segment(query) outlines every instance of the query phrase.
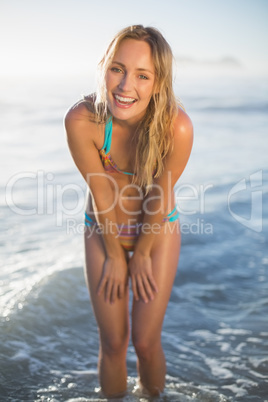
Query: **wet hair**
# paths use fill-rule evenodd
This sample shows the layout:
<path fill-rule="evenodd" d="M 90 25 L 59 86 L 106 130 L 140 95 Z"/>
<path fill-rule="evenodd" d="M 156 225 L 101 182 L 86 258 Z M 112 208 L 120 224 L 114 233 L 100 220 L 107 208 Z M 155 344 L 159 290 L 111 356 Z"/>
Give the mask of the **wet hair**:
<path fill-rule="evenodd" d="M 137 130 L 137 143 L 135 163 L 135 172 L 134 181 L 148 192 L 153 180 L 153 172 L 155 177 L 161 176 L 164 167 L 163 160 L 166 155 L 172 146 L 172 129 L 174 121 L 178 111 L 178 105 L 173 90 L 173 79 L 172 75 L 173 63 L 173 57 L 171 49 L 168 43 L 162 35 L 156 28 L 139 25 L 135 25 L 126 28 L 120 31 L 112 40 L 99 64 L 99 84 L 95 102 L 95 106 L 98 122 L 105 122 L 109 117 L 109 113 L 106 96 L 106 73 L 122 41 L 128 39 L 132 39 L 148 43 L 150 47 L 155 71 L 155 84 L 153 94 L 148 106 L 144 117 L 140 123 Z"/>

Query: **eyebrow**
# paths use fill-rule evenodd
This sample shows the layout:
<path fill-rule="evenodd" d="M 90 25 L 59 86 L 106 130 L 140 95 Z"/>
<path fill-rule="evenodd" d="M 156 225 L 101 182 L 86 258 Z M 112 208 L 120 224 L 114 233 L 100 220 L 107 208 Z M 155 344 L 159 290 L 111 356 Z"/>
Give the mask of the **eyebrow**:
<path fill-rule="evenodd" d="M 143 72 L 147 72 L 153 75 L 155 73 L 150 70 L 145 68 L 138 68 L 135 70 Z M 120 67 L 126 68 L 126 66 L 122 63 L 114 60 L 113 59 L 112 64 L 116 64 L 122 66 Z"/>

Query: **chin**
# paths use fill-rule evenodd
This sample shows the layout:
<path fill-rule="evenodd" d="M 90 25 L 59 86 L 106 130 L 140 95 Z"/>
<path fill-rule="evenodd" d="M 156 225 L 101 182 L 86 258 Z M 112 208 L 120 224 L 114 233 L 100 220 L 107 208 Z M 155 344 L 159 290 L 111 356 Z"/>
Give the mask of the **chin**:
<path fill-rule="evenodd" d="M 146 108 L 137 110 L 133 104 L 132 108 L 126 108 L 128 109 L 117 107 L 108 103 L 108 108 L 113 117 L 119 120 L 126 121 L 136 121 L 134 122 L 141 120 L 144 116 L 146 112 Z"/>

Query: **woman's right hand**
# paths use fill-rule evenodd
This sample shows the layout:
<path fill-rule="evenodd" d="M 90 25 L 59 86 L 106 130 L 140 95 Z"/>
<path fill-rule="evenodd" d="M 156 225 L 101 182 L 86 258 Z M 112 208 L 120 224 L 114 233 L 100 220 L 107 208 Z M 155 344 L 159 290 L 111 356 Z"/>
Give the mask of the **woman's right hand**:
<path fill-rule="evenodd" d="M 98 288 L 97 294 L 100 296 L 104 294 L 105 301 L 107 302 L 114 303 L 117 299 L 121 299 L 125 294 L 126 288 L 128 285 L 128 269 L 126 259 L 121 257 L 119 258 L 107 257 L 104 263 L 102 275 Z"/>

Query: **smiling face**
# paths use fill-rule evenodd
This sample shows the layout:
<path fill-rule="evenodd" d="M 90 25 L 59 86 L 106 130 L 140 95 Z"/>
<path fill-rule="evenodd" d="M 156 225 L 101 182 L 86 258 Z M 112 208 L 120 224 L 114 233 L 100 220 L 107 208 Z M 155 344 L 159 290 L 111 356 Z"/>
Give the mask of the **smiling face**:
<path fill-rule="evenodd" d="M 120 44 L 108 68 L 106 75 L 106 85 L 108 108 L 115 119 L 121 120 L 131 124 L 135 124 L 141 120 L 145 113 L 152 96 L 155 82 L 155 69 L 149 44 L 142 40 L 124 39 Z"/>

